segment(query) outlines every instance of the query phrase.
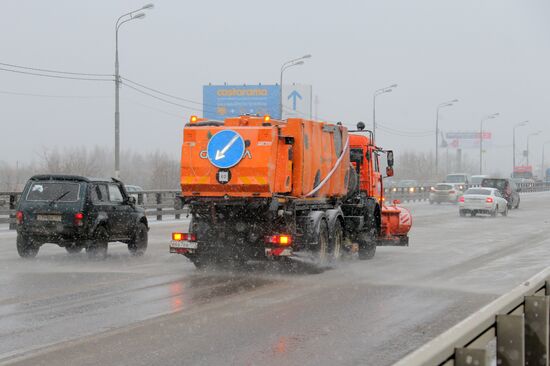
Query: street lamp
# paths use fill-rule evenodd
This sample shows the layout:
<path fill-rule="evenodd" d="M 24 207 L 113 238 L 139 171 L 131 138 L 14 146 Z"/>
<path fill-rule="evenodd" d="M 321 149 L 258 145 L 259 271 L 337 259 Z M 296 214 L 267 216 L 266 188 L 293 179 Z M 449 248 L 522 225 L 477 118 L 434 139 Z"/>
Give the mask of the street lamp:
<path fill-rule="evenodd" d="M 480 156 L 480 161 L 479 174 L 482 175 L 483 165 L 483 125 L 484 121 L 491 119 L 493 119 L 500 115 L 498 114 L 500 113 L 495 113 L 482 118 L 482 119 L 480 123 L 480 132 L 479 136 L 480 140 L 480 152 L 479 150 Z"/>
<path fill-rule="evenodd" d="M 154 6 L 151 2 L 138 9 L 122 15 L 117 19 L 115 27 L 115 178 L 120 178 L 120 120 L 119 99 L 120 79 L 119 70 L 118 41 L 118 35 L 120 27 L 127 22 L 138 19 L 143 19 L 146 15 L 140 10 L 145 10 L 152 9 Z"/>
<path fill-rule="evenodd" d="M 437 178 L 438 172 L 438 165 L 439 157 L 438 153 L 439 145 L 439 112 L 441 108 L 452 106 L 454 103 L 458 102 L 458 99 L 454 99 L 454 100 L 442 103 L 437 106 L 436 113 L 435 138 L 436 136 L 435 142 L 436 146 L 435 153 L 435 174 Z"/>
<path fill-rule="evenodd" d="M 543 178 L 545 182 L 546 181 L 546 177 L 547 179 L 544 169 L 545 151 L 545 145 L 550 144 L 550 141 L 547 141 L 542 144 L 542 152 L 541 169 L 541 178 Z"/>
<path fill-rule="evenodd" d="M 375 139 L 376 135 L 376 111 L 375 113 L 376 105 L 376 97 L 381 94 L 388 93 L 398 86 L 397 84 L 391 84 L 393 85 L 376 90 L 373 95 L 373 142 L 377 140 Z"/>
<path fill-rule="evenodd" d="M 512 177 L 513 175 L 515 170 L 516 164 L 516 130 L 519 126 L 520 127 L 527 125 L 529 121 L 527 120 L 514 125 L 513 130 L 513 164 Z"/>
<path fill-rule="evenodd" d="M 302 65 L 304 64 L 304 60 L 312 57 L 311 54 L 307 54 L 303 56 L 295 59 L 290 60 L 282 64 L 280 72 L 280 119 L 284 118 L 283 117 L 283 74 L 285 70 L 291 67 Z"/>
<path fill-rule="evenodd" d="M 529 148 L 530 144 L 529 144 L 531 136 L 536 136 L 540 134 L 542 131 L 539 130 L 539 131 L 532 133 L 527 136 L 527 147 L 526 151 L 527 151 L 526 162 L 527 164 L 525 165 L 529 166 Z"/>

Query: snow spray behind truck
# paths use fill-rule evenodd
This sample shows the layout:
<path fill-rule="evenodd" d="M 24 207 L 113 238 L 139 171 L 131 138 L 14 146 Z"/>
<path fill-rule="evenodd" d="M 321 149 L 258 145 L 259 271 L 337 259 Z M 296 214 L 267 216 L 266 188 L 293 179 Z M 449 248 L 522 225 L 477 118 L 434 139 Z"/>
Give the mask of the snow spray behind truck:
<path fill-rule="evenodd" d="M 387 159 L 386 176 L 393 176 L 393 152 L 374 146 L 371 132 L 364 130 L 364 125 L 360 122 L 356 131 L 350 131 L 342 125 L 292 118 L 285 121 L 256 116 L 241 116 L 220 122 L 191 117 L 191 121 L 184 127 L 181 166 L 181 188 L 180 205 L 188 205 L 191 219 L 188 231 L 172 233 L 170 252 L 186 255 L 198 268 L 210 263 L 241 262 L 252 260 L 287 257 L 309 259 L 322 266 L 337 261 L 347 253 L 356 253 L 360 259 L 368 259 L 374 256 L 377 245 L 408 245 L 408 233 L 412 224 L 411 214 L 405 209 L 397 206 L 397 202 L 390 206 L 384 204 L 383 177 L 380 160 L 384 154 Z"/>

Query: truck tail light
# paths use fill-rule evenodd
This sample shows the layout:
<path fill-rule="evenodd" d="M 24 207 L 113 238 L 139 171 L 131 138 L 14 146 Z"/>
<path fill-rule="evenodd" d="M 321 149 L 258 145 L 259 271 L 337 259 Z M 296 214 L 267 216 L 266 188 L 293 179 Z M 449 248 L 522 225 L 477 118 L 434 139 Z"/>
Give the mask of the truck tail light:
<path fill-rule="evenodd" d="M 16 222 L 19 226 L 20 225 L 23 223 L 24 219 L 24 215 L 22 211 L 17 211 L 16 214 Z"/>
<path fill-rule="evenodd" d="M 462 196 L 459 198 L 459 202 L 465 202 L 465 200 L 464 196 Z"/>
<path fill-rule="evenodd" d="M 185 233 L 176 232 L 172 233 L 172 240 L 175 241 L 197 241 L 196 234 L 192 233 Z"/>
<path fill-rule="evenodd" d="M 284 246 L 288 246 L 292 244 L 292 235 L 281 234 L 279 235 L 266 236 L 266 242 L 270 244 L 274 244 Z"/>
<path fill-rule="evenodd" d="M 486 199 L 486 203 L 493 203 L 494 201 L 492 197 L 487 197 Z"/>
<path fill-rule="evenodd" d="M 83 224 L 84 214 L 80 212 L 74 215 L 74 224 L 77 226 L 83 226 Z"/>

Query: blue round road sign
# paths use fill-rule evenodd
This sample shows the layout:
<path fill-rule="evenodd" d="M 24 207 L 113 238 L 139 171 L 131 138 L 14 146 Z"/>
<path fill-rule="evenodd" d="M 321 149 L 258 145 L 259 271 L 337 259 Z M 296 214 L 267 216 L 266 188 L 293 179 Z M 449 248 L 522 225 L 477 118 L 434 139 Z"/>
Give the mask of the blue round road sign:
<path fill-rule="evenodd" d="M 211 138 L 207 146 L 207 155 L 210 162 L 216 167 L 224 169 L 230 168 L 236 165 L 242 158 L 245 152 L 245 143 L 242 137 L 236 132 L 232 130 L 222 130 L 211 137 Z"/>

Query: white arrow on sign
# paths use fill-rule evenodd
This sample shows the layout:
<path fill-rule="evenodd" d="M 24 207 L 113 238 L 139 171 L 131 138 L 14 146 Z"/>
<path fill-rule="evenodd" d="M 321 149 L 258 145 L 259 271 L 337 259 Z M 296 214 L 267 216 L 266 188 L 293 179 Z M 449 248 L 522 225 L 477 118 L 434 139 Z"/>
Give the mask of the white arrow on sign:
<path fill-rule="evenodd" d="M 219 160 L 224 158 L 225 156 L 225 154 L 238 139 L 240 137 L 237 135 L 236 134 L 222 150 L 217 150 L 216 153 L 215 160 Z"/>

